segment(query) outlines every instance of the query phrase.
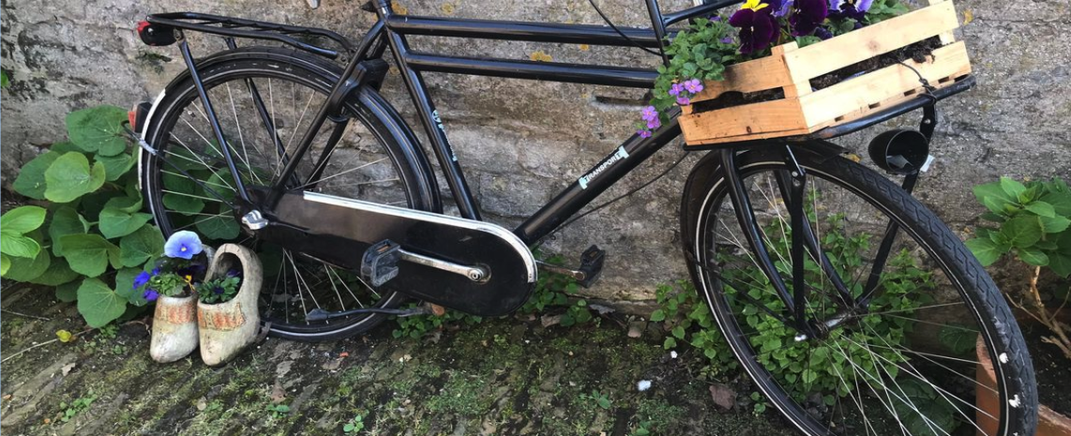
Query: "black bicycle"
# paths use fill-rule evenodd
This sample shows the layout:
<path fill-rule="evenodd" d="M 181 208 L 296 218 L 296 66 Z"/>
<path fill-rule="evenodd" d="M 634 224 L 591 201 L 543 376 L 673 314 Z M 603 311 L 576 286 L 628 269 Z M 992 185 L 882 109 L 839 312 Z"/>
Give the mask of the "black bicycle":
<path fill-rule="evenodd" d="M 267 273 L 259 310 L 275 336 L 306 341 L 334 340 L 368 330 L 391 315 L 408 315 L 425 309 L 401 306 L 408 296 L 485 317 L 508 314 L 525 303 L 541 267 L 569 274 L 587 286 L 598 277 L 605 254 L 593 246 L 576 270 L 539 264 L 530 249 L 681 133 L 675 119 L 645 138 L 633 135 L 513 231 L 484 221 L 423 80 L 424 71 L 650 88 L 658 73 L 648 69 L 450 56 L 414 51 L 405 37 L 415 35 L 639 47 L 658 53 L 673 35 L 672 24 L 711 14 L 738 1 L 720 0 L 663 16 L 655 0 L 645 0 L 653 28 L 435 18 L 394 14 L 389 0 L 374 0 L 362 7 L 380 18 L 357 44 L 331 31 L 195 13 L 160 13 L 139 24 L 138 33 L 148 45 L 178 45 L 188 68 L 153 101 L 136 107 L 133 122 L 142 150 L 139 166 L 143 192 L 163 233 L 194 229 L 210 240 L 243 243 L 259 251 Z M 696 289 L 709 306 L 719 330 L 742 367 L 772 404 L 805 434 L 1033 434 L 1037 401 L 1032 367 L 1019 328 L 995 284 L 953 232 L 910 194 L 936 122 L 935 102 L 972 86 L 968 79 L 862 119 L 802 137 L 718 145 L 695 165 L 686 183 L 680 212 L 684 251 Z M 827 140 L 918 109 L 924 113 L 917 140 L 891 152 L 886 141 L 874 163 L 904 176 L 901 186 L 843 155 L 846 151 Z M 378 91 L 389 68 L 392 59 L 407 87 L 459 217 L 446 215 L 432 163 L 410 126 Z M 222 35 L 229 49 L 195 60 L 185 35 L 191 31 Z M 975 380 L 979 356 L 988 356 L 995 368 L 995 384 Z M 975 406 L 984 397 L 999 401 L 999 415 Z M 277 46 L 236 46 L 239 39 L 275 41 Z"/>

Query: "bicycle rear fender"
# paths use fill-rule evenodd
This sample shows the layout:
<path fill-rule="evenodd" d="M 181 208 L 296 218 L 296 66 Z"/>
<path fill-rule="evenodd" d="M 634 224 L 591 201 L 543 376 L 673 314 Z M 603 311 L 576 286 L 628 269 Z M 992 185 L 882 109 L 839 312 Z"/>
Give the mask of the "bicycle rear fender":
<path fill-rule="evenodd" d="M 425 204 L 415 204 L 414 208 L 437 213 L 442 213 L 442 203 L 437 183 L 426 155 L 412 129 L 393 106 L 375 89 L 379 84 L 372 81 L 371 86 L 362 86 L 358 93 L 358 100 L 372 116 L 382 122 L 392 137 L 400 146 L 403 156 L 399 156 L 399 164 L 410 165 L 419 180 L 413 181 L 421 192 Z M 263 47 L 249 47 L 215 53 L 197 63 L 198 70 L 239 57 L 256 56 L 261 59 L 279 58 L 291 62 L 300 63 L 311 70 L 319 73 L 333 81 L 337 81 L 342 72 L 339 66 L 326 60 L 300 52 Z M 169 94 L 176 92 L 185 81 L 190 80 L 191 73 L 187 70 L 175 77 L 155 99 L 142 124 L 144 128 L 138 133 L 143 141 L 148 139 L 148 133 L 157 128 L 161 115 L 156 110 Z M 139 148 L 138 155 L 138 187 L 141 188 L 145 165 L 150 156 L 144 154 L 144 150 Z"/>

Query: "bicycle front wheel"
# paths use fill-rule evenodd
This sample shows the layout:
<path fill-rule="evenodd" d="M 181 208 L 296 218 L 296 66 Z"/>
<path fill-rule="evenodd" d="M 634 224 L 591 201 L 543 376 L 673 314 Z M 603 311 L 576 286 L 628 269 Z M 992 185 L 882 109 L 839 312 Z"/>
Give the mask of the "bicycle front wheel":
<path fill-rule="evenodd" d="M 281 181 L 279 176 L 340 73 L 338 66 L 291 50 L 252 47 L 222 53 L 202 62 L 198 69 L 240 177 L 247 190 L 267 189 L 278 184 L 293 192 L 312 191 L 383 204 L 428 210 L 432 203 L 418 186 L 428 177 L 393 136 L 385 121 L 368 103 L 385 105 L 373 91 L 367 90 L 346 104 L 349 122 L 325 122 L 292 178 Z M 265 278 L 259 306 L 263 321 L 270 322 L 273 335 L 304 341 L 334 340 L 368 330 L 385 319 L 385 315 L 368 313 L 309 320 L 307 315 L 313 311 L 339 314 L 357 308 L 396 308 L 404 299 L 400 294 L 379 291 L 365 284 L 358 273 L 320 260 L 290 248 L 261 241 L 254 234 L 244 233 L 230 205 L 237 196 L 235 184 L 193 81 L 188 77 L 170 84 L 149 125 L 145 138 L 158 154 L 146 157 L 142 170 L 143 189 L 159 227 L 167 235 L 180 230 L 194 230 L 214 244 L 233 241 L 256 249 L 264 265 Z M 196 179 L 198 184 L 186 177 L 179 169 Z"/>
<path fill-rule="evenodd" d="M 1034 433 L 1037 400 L 1033 369 L 1020 330 L 1000 291 L 961 241 L 930 211 L 890 180 L 850 160 L 796 150 L 795 156 L 806 175 L 802 202 L 806 218 L 798 230 L 812 234 L 817 246 L 804 253 L 804 327 L 788 308 L 794 295 L 790 246 L 794 229 L 789 215 L 791 171 L 779 149 L 765 149 L 743 153 L 735 157 L 765 253 L 759 253 L 747 242 L 730 197 L 724 168 L 713 162 L 706 167 L 710 174 L 695 173 L 685 198 L 683 215 L 692 222 L 687 250 L 695 255 L 690 269 L 697 289 L 709 306 L 719 328 L 742 367 L 768 401 L 806 435 L 1025 435 Z M 791 294 L 786 298 L 760 269 L 761 254 L 766 254 Z M 995 366 L 996 387 L 975 380 L 980 355 L 988 357 Z M 999 411 L 977 406 L 979 397 L 998 398 Z"/>

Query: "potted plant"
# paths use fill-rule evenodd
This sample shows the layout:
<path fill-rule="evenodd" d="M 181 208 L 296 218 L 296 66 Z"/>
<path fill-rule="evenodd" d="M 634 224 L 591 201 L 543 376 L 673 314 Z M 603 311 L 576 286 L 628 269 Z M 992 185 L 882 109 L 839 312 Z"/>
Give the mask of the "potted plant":
<path fill-rule="evenodd" d="M 173 234 L 164 244 L 164 256 L 156 261 L 153 269 L 149 272 L 143 271 L 135 277 L 133 286 L 136 291 L 140 291 L 145 299 L 156 302 L 150 348 L 150 354 L 154 360 L 163 363 L 172 362 L 184 357 L 198 347 L 198 329 L 195 315 L 197 307 L 194 291 L 195 285 L 204 277 L 207 261 L 211 250 L 207 250 L 195 233 L 187 231 L 180 231 Z"/>
<path fill-rule="evenodd" d="M 229 361 L 255 340 L 259 325 L 257 298 L 262 284 L 262 266 L 255 253 L 245 247 L 235 244 L 224 244 L 219 249 L 210 263 L 206 280 L 197 285 L 197 316 L 202 360 L 208 365 L 215 366 Z"/>
<path fill-rule="evenodd" d="M 1039 385 L 1040 408 L 1037 436 L 1071 436 L 1071 392 L 1062 388 L 1071 375 L 1071 330 L 1067 315 L 1061 313 L 1067 305 L 1071 287 L 1071 198 L 1071 190 L 1063 180 L 1020 182 L 1002 177 L 1000 181 L 975 187 L 974 194 L 989 211 L 981 217 L 998 225 L 978 228 L 975 237 L 966 244 L 985 266 L 1009 254 L 1030 266 L 1027 285 L 1020 295 L 1008 295 L 1011 304 L 1023 314 L 1023 321 L 1035 321 L 1025 326 Z M 978 409 L 977 418 L 980 429 L 990 430 L 997 424 L 991 416 L 999 416 L 999 404 L 991 388 L 995 386 L 992 361 L 979 338 L 976 400 Z"/>

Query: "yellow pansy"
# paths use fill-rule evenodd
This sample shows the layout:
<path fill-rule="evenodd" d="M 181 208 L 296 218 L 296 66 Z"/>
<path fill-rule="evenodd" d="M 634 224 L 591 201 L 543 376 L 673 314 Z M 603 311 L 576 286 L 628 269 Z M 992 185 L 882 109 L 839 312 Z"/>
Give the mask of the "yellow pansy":
<path fill-rule="evenodd" d="M 770 5 L 767 3 L 762 3 L 761 0 L 747 0 L 745 4 L 742 7 L 742 9 L 749 9 L 754 11 L 758 11 Z"/>

